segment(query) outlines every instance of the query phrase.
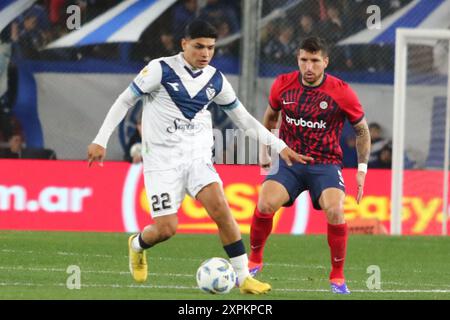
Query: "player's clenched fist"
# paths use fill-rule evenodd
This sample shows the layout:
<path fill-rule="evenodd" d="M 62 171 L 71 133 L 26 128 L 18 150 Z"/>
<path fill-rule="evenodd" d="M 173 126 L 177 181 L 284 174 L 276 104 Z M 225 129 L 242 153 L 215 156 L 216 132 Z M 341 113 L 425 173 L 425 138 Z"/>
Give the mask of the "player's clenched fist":
<path fill-rule="evenodd" d="M 94 161 L 99 161 L 99 165 L 103 167 L 103 161 L 105 157 L 106 153 L 106 149 L 99 145 L 94 143 L 91 143 L 88 147 L 87 153 L 88 165 L 90 168 Z"/>
<path fill-rule="evenodd" d="M 280 157 L 290 166 L 292 166 L 292 162 L 298 162 L 303 164 L 307 164 L 309 162 L 313 161 L 313 158 L 308 156 L 302 155 L 297 153 L 288 147 L 285 147 L 280 153 Z"/>

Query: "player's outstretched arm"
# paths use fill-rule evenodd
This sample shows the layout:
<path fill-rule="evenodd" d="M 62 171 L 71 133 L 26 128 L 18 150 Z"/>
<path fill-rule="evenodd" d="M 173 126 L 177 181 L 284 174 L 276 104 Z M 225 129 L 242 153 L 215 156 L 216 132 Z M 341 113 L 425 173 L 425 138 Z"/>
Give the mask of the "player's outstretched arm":
<path fill-rule="evenodd" d="M 370 134 L 367 122 L 365 118 L 364 118 L 353 127 L 356 133 L 356 145 L 358 161 L 357 181 L 358 191 L 356 200 L 358 204 L 359 203 L 363 195 L 364 184 L 367 171 L 367 166 L 369 158 L 370 153 L 370 149 L 371 143 Z"/>
<path fill-rule="evenodd" d="M 281 140 L 274 135 L 252 116 L 248 112 L 242 104 L 238 102 L 234 108 L 225 111 L 227 114 L 238 127 L 247 131 L 250 136 L 260 141 L 260 142 L 273 148 L 288 165 L 292 165 L 292 162 L 299 162 L 304 164 L 314 160 L 310 157 L 298 154 L 287 146 L 285 142 Z"/>
<path fill-rule="evenodd" d="M 92 143 L 88 147 L 87 156 L 89 168 L 94 161 L 99 161 L 101 166 L 106 154 L 106 149 L 108 141 L 112 133 L 125 116 L 128 110 L 135 105 L 139 98 L 129 87 L 126 90 L 122 92 L 111 107 L 97 135 Z"/>
<path fill-rule="evenodd" d="M 269 105 L 268 105 L 265 112 L 263 119 L 263 126 L 272 132 L 273 129 L 277 129 L 279 120 L 280 112 L 274 109 Z M 259 150 L 259 160 L 260 160 L 259 164 L 263 169 L 267 169 L 271 167 L 272 163 L 271 162 L 271 158 L 269 154 L 267 146 L 261 143 Z"/>

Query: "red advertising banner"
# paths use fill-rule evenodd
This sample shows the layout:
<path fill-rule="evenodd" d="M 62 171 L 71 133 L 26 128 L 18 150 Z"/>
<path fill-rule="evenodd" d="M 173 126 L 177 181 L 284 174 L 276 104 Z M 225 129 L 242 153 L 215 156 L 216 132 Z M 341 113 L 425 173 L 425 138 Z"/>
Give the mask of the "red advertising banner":
<path fill-rule="evenodd" d="M 123 225 L 120 213 L 123 184 L 123 178 L 126 174 L 129 166 L 123 163 L 108 162 L 104 168 L 96 166 L 88 169 L 87 162 L 23 160 L 0 160 L 0 229 L 23 230 L 53 230 L 76 231 L 123 231 Z"/>
<path fill-rule="evenodd" d="M 443 172 L 438 170 L 405 170 L 404 175 L 402 225 L 402 233 L 412 235 L 441 235 L 443 216 L 442 210 L 443 188 Z M 361 201 L 358 205 L 356 199 L 357 190 L 356 185 L 356 169 L 343 169 L 343 175 L 346 187 L 346 197 L 344 205 L 344 210 L 346 221 L 350 222 L 356 219 L 376 219 L 383 223 L 387 230 L 390 230 L 391 174 L 391 170 L 377 169 L 370 169 L 366 177 L 364 195 Z M 306 233 L 325 233 L 326 219 L 322 212 L 315 210 L 311 207 Z"/>
<path fill-rule="evenodd" d="M 88 169 L 87 162 L 79 161 L 0 160 L 0 229 L 21 230 L 39 230 L 132 232 L 139 231 L 151 222 L 149 203 L 146 196 L 141 165 L 132 165 L 122 162 L 106 162 L 102 168 L 96 165 Z M 216 166 L 224 184 L 224 190 L 232 212 L 240 226 L 243 233 L 248 233 L 262 178 L 258 166 Z M 178 213 L 179 221 L 179 232 L 191 233 L 200 232 L 216 232 L 217 228 L 199 202 L 186 196 Z M 295 213 L 295 207 L 280 209 L 274 222 L 274 232 L 290 233 Z"/>
<path fill-rule="evenodd" d="M 71 231 L 134 232 L 140 230 L 151 222 L 149 204 L 145 191 L 141 165 L 132 165 L 122 162 L 106 162 L 102 168 L 97 165 L 89 168 L 84 161 L 0 160 L 0 230 L 52 230 Z M 442 171 L 405 171 L 404 182 L 403 234 L 441 234 L 442 224 Z M 370 170 L 367 176 L 363 199 L 360 204 L 356 204 L 356 170 L 348 169 L 343 171 L 347 192 L 344 208 L 346 220 L 350 222 L 356 219 L 376 219 L 382 222 L 389 231 L 390 207 L 390 193 L 391 175 L 390 170 Z M 240 226 L 242 233 L 249 233 L 251 220 L 263 178 L 257 166 L 230 165 L 217 165 L 216 168 L 224 183 L 224 191 L 233 214 Z M 274 218 L 274 233 L 325 233 L 327 224 L 324 213 L 313 209 L 308 194 L 304 193 L 297 200 L 294 206 L 287 208 L 281 208 Z M 198 201 L 186 196 L 178 213 L 179 221 L 178 232 L 189 233 L 214 233 L 218 230 Z"/>

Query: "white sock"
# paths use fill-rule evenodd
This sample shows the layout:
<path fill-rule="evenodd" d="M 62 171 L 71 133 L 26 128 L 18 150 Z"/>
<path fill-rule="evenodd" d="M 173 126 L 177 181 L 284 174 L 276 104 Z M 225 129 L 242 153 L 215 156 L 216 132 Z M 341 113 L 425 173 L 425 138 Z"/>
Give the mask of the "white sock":
<path fill-rule="evenodd" d="M 139 239 L 139 234 L 135 237 L 134 237 L 131 243 L 131 247 L 134 251 L 138 252 L 142 252 L 144 250 L 140 245 L 139 241 L 138 237 Z"/>
<path fill-rule="evenodd" d="M 230 261 L 236 273 L 238 280 L 239 285 L 242 284 L 246 277 L 247 278 L 250 274 L 249 275 L 248 264 L 248 257 L 246 253 L 244 254 L 236 257 L 230 258 Z"/>

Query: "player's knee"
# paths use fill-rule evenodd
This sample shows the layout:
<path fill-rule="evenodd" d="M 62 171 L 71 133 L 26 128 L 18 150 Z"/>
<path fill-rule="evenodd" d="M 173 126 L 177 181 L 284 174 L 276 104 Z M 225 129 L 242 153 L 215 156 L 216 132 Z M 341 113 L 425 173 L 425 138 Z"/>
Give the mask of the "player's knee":
<path fill-rule="evenodd" d="M 260 200 L 257 207 L 259 212 L 262 214 L 271 214 L 275 212 L 279 209 L 279 207 L 269 200 Z"/>
<path fill-rule="evenodd" d="M 344 213 L 343 206 L 339 204 L 335 205 L 333 205 L 325 209 L 325 210 L 327 217 L 329 223 L 334 224 L 338 224 L 343 223 L 345 222 L 344 217 Z"/>

